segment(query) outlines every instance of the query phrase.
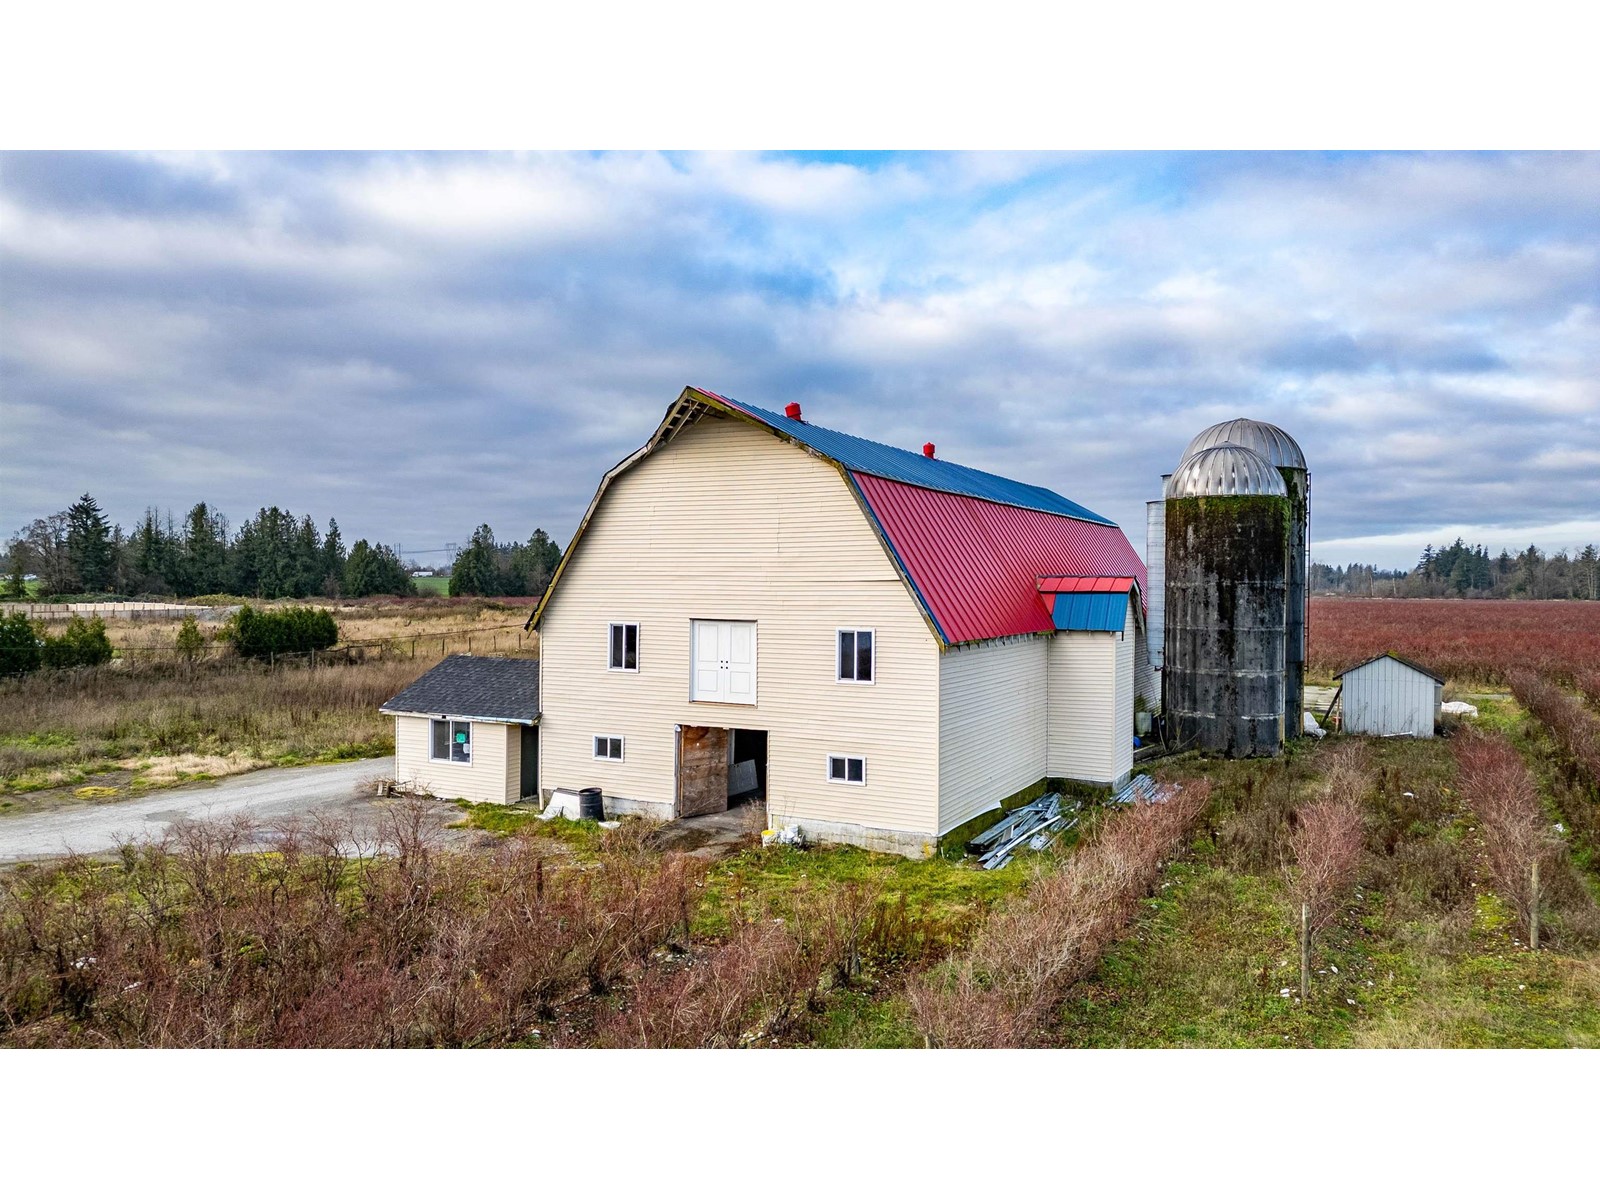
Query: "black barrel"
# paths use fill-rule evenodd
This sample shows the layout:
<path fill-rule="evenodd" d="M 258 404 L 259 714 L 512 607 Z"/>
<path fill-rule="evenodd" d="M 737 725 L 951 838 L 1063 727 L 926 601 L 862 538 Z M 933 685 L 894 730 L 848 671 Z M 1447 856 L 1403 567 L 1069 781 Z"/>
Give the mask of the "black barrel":
<path fill-rule="evenodd" d="M 588 787 L 579 790 L 579 819 L 600 821 L 604 819 L 604 813 L 602 789 L 598 787 Z"/>

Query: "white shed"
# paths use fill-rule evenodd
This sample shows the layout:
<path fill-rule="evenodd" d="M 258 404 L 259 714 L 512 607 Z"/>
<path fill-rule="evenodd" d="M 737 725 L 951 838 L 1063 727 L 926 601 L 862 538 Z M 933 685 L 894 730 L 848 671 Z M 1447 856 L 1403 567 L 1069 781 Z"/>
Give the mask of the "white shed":
<path fill-rule="evenodd" d="M 1443 680 L 1426 669 L 1392 654 L 1383 654 L 1335 675 L 1341 685 L 1341 706 L 1344 732 L 1385 736 L 1434 737 L 1442 696 Z"/>
<path fill-rule="evenodd" d="M 538 660 L 450 655 L 381 707 L 380 712 L 395 717 L 395 780 L 403 786 L 447 799 L 462 799 L 479 803 L 512 803 L 537 794 L 538 725 L 540 717 L 540 664 Z"/>

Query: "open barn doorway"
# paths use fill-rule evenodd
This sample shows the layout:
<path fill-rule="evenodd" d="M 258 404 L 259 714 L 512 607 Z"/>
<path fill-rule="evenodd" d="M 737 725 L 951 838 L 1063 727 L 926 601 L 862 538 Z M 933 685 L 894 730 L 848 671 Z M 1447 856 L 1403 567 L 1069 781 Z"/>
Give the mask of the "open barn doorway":
<path fill-rule="evenodd" d="M 760 803 L 765 801 L 767 782 L 767 754 L 768 736 L 766 730 L 734 729 L 732 733 L 729 776 L 729 807 L 745 803 Z"/>
<path fill-rule="evenodd" d="M 683 725 L 678 727 L 676 816 L 680 818 L 723 812 L 737 805 L 765 800 L 767 769 L 767 731 Z"/>

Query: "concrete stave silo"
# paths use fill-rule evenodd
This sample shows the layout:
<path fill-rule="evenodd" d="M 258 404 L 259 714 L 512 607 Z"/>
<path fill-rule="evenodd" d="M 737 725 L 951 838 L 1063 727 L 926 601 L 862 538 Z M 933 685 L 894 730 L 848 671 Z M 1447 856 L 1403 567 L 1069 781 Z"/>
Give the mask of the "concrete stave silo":
<path fill-rule="evenodd" d="M 1189 454 L 1166 483 L 1162 513 L 1165 577 L 1164 709 L 1174 743 L 1181 748 L 1201 748 L 1235 757 L 1278 754 L 1283 743 L 1285 714 L 1293 707 L 1298 719 L 1298 696 L 1291 705 L 1286 695 L 1286 634 L 1291 502 L 1284 475 L 1250 448 L 1224 443 Z"/>
<path fill-rule="evenodd" d="M 1201 451 L 1228 443 L 1251 450 L 1279 471 L 1285 483 L 1290 512 L 1290 528 L 1287 571 L 1285 682 L 1285 736 L 1299 737 L 1302 720 L 1308 610 L 1309 545 L 1308 538 L 1309 500 L 1309 474 L 1304 454 L 1294 438 L 1276 425 L 1246 418 L 1237 418 L 1210 426 L 1192 438 L 1184 452 L 1184 460 Z"/>

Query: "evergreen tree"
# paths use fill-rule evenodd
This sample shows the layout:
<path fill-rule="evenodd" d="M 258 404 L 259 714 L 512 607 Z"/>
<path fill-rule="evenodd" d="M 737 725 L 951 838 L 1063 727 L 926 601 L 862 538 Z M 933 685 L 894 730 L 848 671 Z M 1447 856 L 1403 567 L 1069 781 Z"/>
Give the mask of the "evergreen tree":
<path fill-rule="evenodd" d="M 80 587 L 87 592 L 106 592 L 112 589 L 114 561 L 110 527 L 104 513 L 91 495 L 86 493 L 67 510 L 67 554 Z"/>
<path fill-rule="evenodd" d="M 176 582 L 181 569 L 179 548 L 159 520 L 155 508 L 147 508 L 143 517 L 131 540 L 130 547 L 132 573 L 137 589 L 142 592 L 156 594 L 177 593 Z"/>
<path fill-rule="evenodd" d="M 314 520 L 307 514 L 303 518 L 295 534 L 294 545 L 295 574 L 292 595 L 297 598 L 320 593 L 323 582 L 321 542 Z"/>
<path fill-rule="evenodd" d="M 180 595 L 188 596 L 217 594 L 226 591 L 230 587 L 226 520 L 221 515 L 212 511 L 205 502 L 199 502 L 191 509 L 186 519 L 181 559 L 180 579 L 176 581 Z"/>
<path fill-rule="evenodd" d="M 25 673 L 38 669 L 41 664 L 41 645 L 37 628 L 20 612 L 7 616 L 0 616 L 0 676 Z M 15 572 L 15 559 L 12 567 Z"/>
<path fill-rule="evenodd" d="M 321 573 L 323 594 L 330 597 L 340 595 L 347 558 L 340 531 L 336 521 L 330 518 L 327 534 L 323 540 L 319 564 Z"/>
<path fill-rule="evenodd" d="M 502 594 L 493 530 L 485 523 L 474 532 L 467 546 L 459 552 L 453 564 L 448 591 L 451 596 L 471 595 L 490 596 Z"/>
<path fill-rule="evenodd" d="M 414 586 L 397 553 L 393 548 L 384 545 L 370 546 L 366 539 L 356 541 L 346 563 L 344 581 L 345 594 L 354 597 L 377 595 L 409 595 L 414 593 Z"/>
<path fill-rule="evenodd" d="M 8 598 L 21 599 L 27 596 L 25 557 L 25 546 L 19 539 L 12 542 L 9 548 L 10 569 L 7 579 L 0 587 L 0 593 Z"/>

